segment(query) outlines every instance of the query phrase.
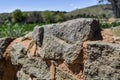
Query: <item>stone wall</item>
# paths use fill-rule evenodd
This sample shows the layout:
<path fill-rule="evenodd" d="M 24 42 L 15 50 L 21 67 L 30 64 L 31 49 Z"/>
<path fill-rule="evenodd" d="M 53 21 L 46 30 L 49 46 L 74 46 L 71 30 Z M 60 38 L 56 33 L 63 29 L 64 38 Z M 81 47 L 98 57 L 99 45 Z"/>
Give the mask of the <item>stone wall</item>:
<path fill-rule="evenodd" d="M 61 23 L 48 25 L 40 26 L 36 26 L 33 31 L 21 38 L 18 38 L 14 40 L 11 40 L 6 46 L 0 56 L 0 70 L 2 70 L 0 73 L 0 77 L 2 77 L 0 80 L 52 80 L 115 80 L 119 79 L 119 55 L 120 57 L 119 51 L 119 47 L 113 44 L 107 43 L 103 43 L 102 41 L 101 30 L 99 24 L 99 22 L 93 19 L 86 19 L 80 18 L 82 19 L 76 19 L 68 21 Z M 97 40 L 101 40 L 101 42 L 94 42 Z M 0 43 L 1 50 L 2 47 L 2 43 Z M 112 71 L 103 68 L 106 67 Z M 88 40 L 90 42 L 86 44 L 85 44 Z M 112 77 L 108 76 L 112 75 Z M 6 41 L 6 38 L 5 40 L 2 41 Z M 7 77 L 10 76 L 11 78 Z"/>

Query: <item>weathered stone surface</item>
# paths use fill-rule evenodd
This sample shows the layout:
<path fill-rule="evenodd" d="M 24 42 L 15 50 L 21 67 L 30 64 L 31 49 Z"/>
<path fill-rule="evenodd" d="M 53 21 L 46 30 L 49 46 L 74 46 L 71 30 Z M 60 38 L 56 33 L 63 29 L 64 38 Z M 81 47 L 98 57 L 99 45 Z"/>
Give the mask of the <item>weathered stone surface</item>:
<path fill-rule="evenodd" d="M 28 80 L 32 77 L 30 77 L 28 73 L 28 75 L 24 73 L 22 69 L 18 71 L 16 77 L 17 75 L 17 80 Z"/>
<path fill-rule="evenodd" d="M 33 40 L 35 41 L 37 45 L 41 47 L 42 45 L 44 33 L 44 29 L 45 28 L 41 27 L 36 26 L 33 31 L 32 37 L 33 35 Z"/>
<path fill-rule="evenodd" d="M 27 49 L 22 45 L 18 43 L 16 45 L 15 43 L 12 47 L 12 49 L 10 53 L 12 64 L 16 65 L 20 64 L 24 64 L 24 62 L 27 57 Z"/>
<path fill-rule="evenodd" d="M 100 32 L 99 23 L 96 21 L 92 19 L 74 19 L 76 20 L 71 20 L 60 24 L 56 24 L 41 26 L 44 27 L 44 36 L 43 41 L 42 50 L 41 54 L 43 59 L 59 59 L 64 60 L 68 63 L 70 64 L 75 62 L 78 57 L 80 57 L 82 48 L 81 45 L 82 47 L 82 42 L 86 40 L 100 39 L 101 37 L 100 38 Z M 99 35 L 98 35 L 99 37 L 98 39 L 96 36 L 98 33 Z M 38 26 L 37 28 L 39 29 Z"/>
<path fill-rule="evenodd" d="M 87 50 L 86 48 L 87 55 L 85 61 L 84 67 L 85 77 L 86 80 L 120 80 L 120 45 L 109 43 L 104 43 L 99 41 L 97 42 L 92 42 L 88 43 Z"/>
<path fill-rule="evenodd" d="M 12 80 L 15 79 L 15 73 L 17 72 L 15 71 L 16 69 L 15 69 L 15 66 L 12 65 L 10 60 L 8 60 L 7 61 L 4 59 L 3 55 L 5 51 L 8 46 L 14 40 L 13 38 L 0 38 L 0 80 L 8 80 L 7 78 L 9 78 L 9 80 Z M 11 74 L 7 74 L 10 73 L 11 71 L 14 71 Z M 8 69 L 8 68 L 10 68 Z M 8 77 L 6 78 L 6 77 Z M 14 69 L 13 68 L 14 68 Z"/>
<path fill-rule="evenodd" d="M 36 79 L 34 76 L 27 74 L 26 75 L 22 69 L 21 70 L 17 72 L 17 80 L 42 80 L 40 79 Z"/>
<path fill-rule="evenodd" d="M 65 72 L 57 68 L 56 71 L 56 80 L 80 80 L 71 74 Z"/>
<path fill-rule="evenodd" d="M 83 58 L 82 48 L 83 50 L 82 45 L 82 43 L 80 42 L 77 43 L 67 48 L 63 53 L 63 58 L 65 61 L 65 62 L 69 64 L 82 63 L 84 61 L 82 60 Z M 65 53 L 65 54 L 64 55 L 64 53 Z"/>
<path fill-rule="evenodd" d="M 16 42 L 13 41 L 14 44 L 10 44 L 12 45 L 10 53 L 10 57 L 13 65 L 17 65 L 17 69 L 14 70 L 19 70 L 17 72 L 17 79 L 15 75 L 13 76 L 11 76 L 15 78 L 12 80 L 46 80 L 50 80 L 52 72 L 56 80 L 81 80 L 82 77 L 83 79 L 83 42 L 87 40 L 92 40 L 101 39 L 99 24 L 98 22 L 92 19 L 74 19 L 76 20 L 72 20 L 62 23 L 58 24 L 46 25 L 39 27 L 35 27 L 33 33 L 32 32 L 24 37 L 23 40 L 23 42 L 21 39 Z M 40 49 L 36 47 L 32 47 L 36 49 L 35 53 L 39 53 L 39 55 L 30 55 L 32 51 L 33 52 L 34 52 L 32 48 L 29 52 L 27 52 L 27 48 L 31 45 L 29 45 L 31 40 L 34 40 L 36 44 L 40 47 Z M 52 59 L 54 63 L 54 68 L 51 69 L 52 64 L 51 61 Z M 24 40 L 24 38 L 29 38 L 26 40 Z M 116 64 L 117 61 L 113 63 L 114 64 Z M 7 68 L 4 68 L 7 70 L 8 66 Z M 9 65 L 11 63 L 10 61 Z M 16 72 L 16 71 L 13 72 L 15 72 L 14 75 Z M 6 80 L 8 78 L 4 79 Z"/>
<path fill-rule="evenodd" d="M 0 53 L 2 53 L 3 54 L 8 46 L 14 39 L 12 38 L 0 38 Z"/>
<path fill-rule="evenodd" d="M 37 78 L 37 79 L 44 80 L 50 80 L 49 77 L 50 79 L 49 68 L 45 61 L 44 61 L 38 57 L 35 57 L 27 59 L 25 63 L 22 68 L 24 72 L 28 74 Z"/>
<path fill-rule="evenodd" d="M 21 65 L 21 70 L 19 70 L 25 72 L 23 73 L 30 75 L 28 76 L 32 76 L 38 79 L 43 80 L 41 79 L 49 80 L 49 68 L 45 61 L 44 61 L 39 57 L 29 57 L 27 56 L 27 52 L 26 48 L 22 45 L 18 43 L 17 43 L 12 46 L 11 55 L 11 60 L 14 65 Z M 19 80 L 21 80 L 23 78 L 25 78 L 25 75 L 20 75 L 23 77 L 20 78 L 18 75 Z"/>

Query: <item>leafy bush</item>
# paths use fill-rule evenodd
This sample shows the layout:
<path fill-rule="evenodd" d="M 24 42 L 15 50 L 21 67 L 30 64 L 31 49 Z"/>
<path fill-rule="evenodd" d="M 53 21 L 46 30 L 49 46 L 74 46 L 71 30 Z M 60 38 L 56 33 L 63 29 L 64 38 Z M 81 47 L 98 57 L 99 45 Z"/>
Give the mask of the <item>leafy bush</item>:
<path fill-rule="evenodd" d="M 100 24 L 101 28 L 103 28 L 103 29 L 112 27 L 112 25 L 107 23 L 103 23 L 105 24 Z"/>
<path fill-rule="evenodd" d="M 21 10 L 17 9 L 12 13 L 13 21 L 14 22 L 24 22 L 27 15 L 28 14 L 23 13 Z"/>
<path fill-rule="evenodd" d="M 120 26 L 120 22 L 114 22 L 111 24 L 113 27 Z"/>
<path fill-rule="evenodd" d="M 113 27 L 120 26 L 120 22 L 112 22 L 114 23 L 109 24 L 111 23 L 102 23 L 100 24 L 101 28 L 106 29 L 104 28 L 109 28 Z"/>

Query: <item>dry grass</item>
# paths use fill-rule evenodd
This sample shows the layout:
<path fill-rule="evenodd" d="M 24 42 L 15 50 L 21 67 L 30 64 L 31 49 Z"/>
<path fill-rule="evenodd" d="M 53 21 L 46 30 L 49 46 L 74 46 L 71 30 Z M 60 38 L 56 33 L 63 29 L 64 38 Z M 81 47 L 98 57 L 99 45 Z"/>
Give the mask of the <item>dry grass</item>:
<path fill-rule="evenodd" d="M 113 29 L 113 31 L 114 35 L 118 37 L 120 37 L 120 26 L 116 27 Z"/>

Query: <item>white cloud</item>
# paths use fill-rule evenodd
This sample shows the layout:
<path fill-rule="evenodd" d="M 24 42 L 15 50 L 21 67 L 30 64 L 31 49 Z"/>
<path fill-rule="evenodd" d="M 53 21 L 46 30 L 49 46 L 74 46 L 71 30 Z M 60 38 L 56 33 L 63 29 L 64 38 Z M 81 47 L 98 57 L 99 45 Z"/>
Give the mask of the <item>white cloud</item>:
<path fill-rule="evenodd" d="M 81 8 L 79 5 L 75 4 L 70 4 L 69 6 L 73 8 L 74 9 Z"/>
<path fill-rule="evenodd" d="M 70 4 L 71 7 L 75 6 L 73 5 L 75 4 Z"/>

